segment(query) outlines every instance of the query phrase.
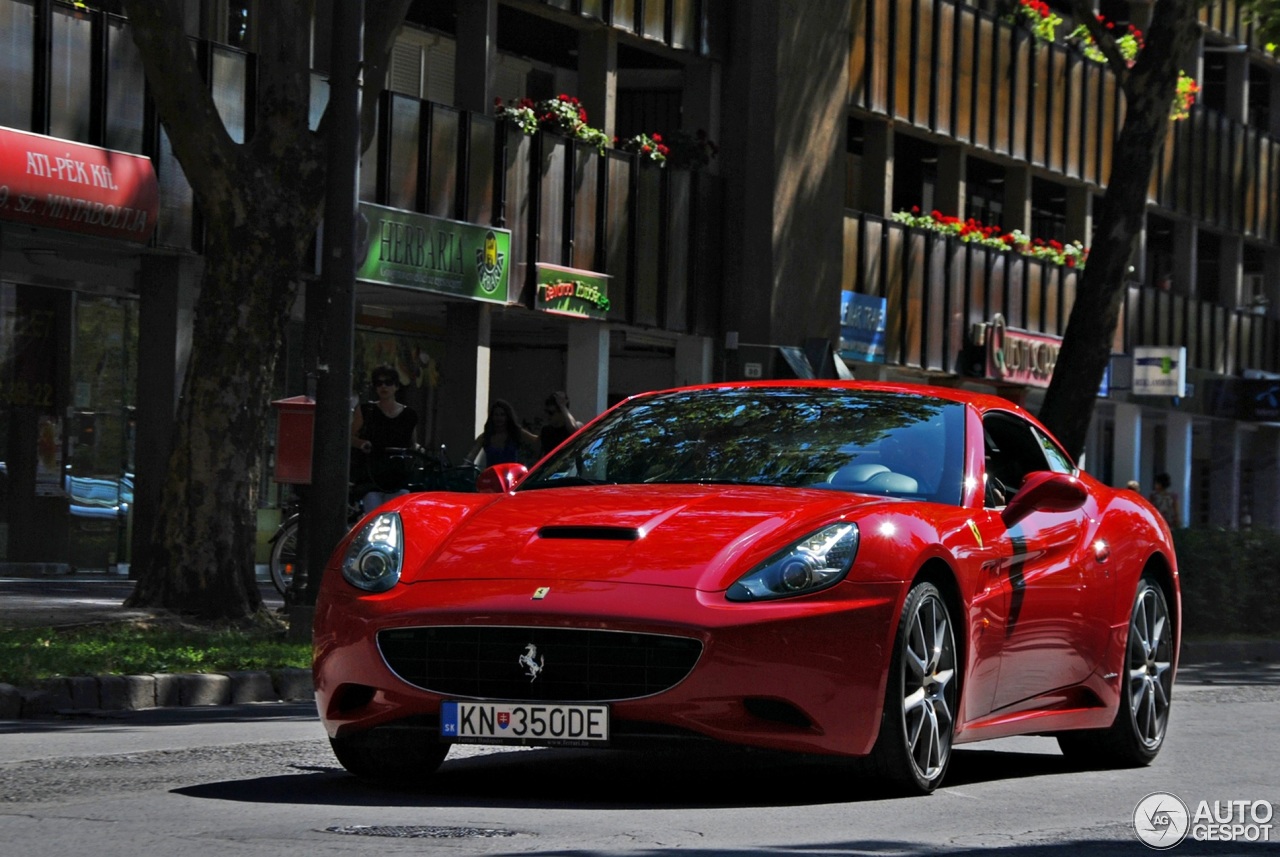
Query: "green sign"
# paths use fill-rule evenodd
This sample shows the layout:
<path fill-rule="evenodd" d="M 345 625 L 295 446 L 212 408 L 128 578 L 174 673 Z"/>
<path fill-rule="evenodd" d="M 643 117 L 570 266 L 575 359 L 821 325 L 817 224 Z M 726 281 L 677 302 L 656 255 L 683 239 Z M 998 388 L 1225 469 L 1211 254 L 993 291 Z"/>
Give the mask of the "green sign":
<path fill-rule="evenodd" d="M 605 319 L 609 310 L 608 285 L 609 275 L 558 266 L 539 263 L 537 267 L 537 289 L 535 299 L 535 309 L 583 318 Z"/>
<path fill-rule="evenodd" d="M 357 271 L 357 279 L 366 282 L 413 288 L 455 296 L 504 303 L 508 300 L 511 233 L 507 230 L 470 224 L 362 202 L 359 210 L 367 224 L 361 224 L 363 259 Z"/>

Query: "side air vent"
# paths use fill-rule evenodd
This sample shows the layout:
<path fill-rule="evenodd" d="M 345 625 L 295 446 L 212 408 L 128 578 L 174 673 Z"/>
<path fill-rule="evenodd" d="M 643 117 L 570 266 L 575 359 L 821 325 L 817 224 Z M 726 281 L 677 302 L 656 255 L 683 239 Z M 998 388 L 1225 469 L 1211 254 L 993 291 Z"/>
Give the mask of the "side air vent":
<path fill-rule="evenodd" d="M 538 536 L 544 539 L 599 540 L 603 541 L 634 541 L 640 539 L 640 531 L 635 528 L 600 526 L 547 526 L 539 529 Z"/>

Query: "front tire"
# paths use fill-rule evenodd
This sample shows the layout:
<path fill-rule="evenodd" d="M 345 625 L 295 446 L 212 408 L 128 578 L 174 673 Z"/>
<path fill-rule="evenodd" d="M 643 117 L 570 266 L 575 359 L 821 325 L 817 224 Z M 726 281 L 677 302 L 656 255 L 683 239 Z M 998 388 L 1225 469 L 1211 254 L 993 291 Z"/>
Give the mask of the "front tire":
<path fill-rule="evenodd" d="M 1060 733 L 1057 737 L 1062 753 L 1075 761 L 1094 767 L 1138 767 L 1148 765 L 1157 757 L 1167 731 L 1173 681 L 1173 634 L 1172 621 L 1163 590 L 1154 579 L 1145 575 L 1139 581 L 1127 637 L 1125 669 L 1120 702 L 1115 720 L 1109 729 Z"/>
<path fill-rule="evenodd" d="M 397 741 L 375 729 L 372 733 L 364 733 L 349 737 L 330 739 L 331 748 L 342 767 L 355 776 L 368 781 L 402 786 L 425 782 L 441 765 L 450 749 L 450 745 L 415 736 Z"/>
<path fill-rule="evenodd" d="M 907 596 L 896 635 L 880 732 L 869 760 L 874 772 L 903 793 L 922 795 L 931 793 L 942 782 L 951 758 L 960 679 L 953 621 L 941 592 L 932 583 L 922 582 L 913 587 Z"/>

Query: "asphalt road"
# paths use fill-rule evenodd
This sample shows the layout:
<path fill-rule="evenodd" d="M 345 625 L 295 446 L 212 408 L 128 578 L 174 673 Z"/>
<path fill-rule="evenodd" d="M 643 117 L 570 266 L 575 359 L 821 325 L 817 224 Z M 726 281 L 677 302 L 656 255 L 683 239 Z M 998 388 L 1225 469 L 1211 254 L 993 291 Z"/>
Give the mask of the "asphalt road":
<path fill-rule="evenodd" d="M 437 775 L 414 791 L 394 791 L 363 784 L 339 770 L 309 705 L 271 705 L 136 712 L 83 720 L 0 722 L 0 853 L 27 856 L 203 855 L 462 854 L 660 855 L 675 850 L 692 855 L 977 854 L 1071 855 L 1151 853 L 1134 835 L 1132 816 L 1137 803 L 1152 792 L 1169 791 L 1194 808 L 1199 801 L 1259 801 L 1272 808 L 1280 798 L 1276 745 L 1280 732 L 1280 668 L 1242 664 L 1188 669 L 1179 680 L 1166 748 L 1150 769 L 1076 772 L 1066 766 L 1050 738 L 1016 738 L 958 748 L 948 780 L 933 797 L 885 800 L 872 784 L 829 762 L 757 753 L 664 753 L 456 748 Z M 1199 843 L 1188 840 L 1171 854 L 1276 854 L 1276 843 Z"/>

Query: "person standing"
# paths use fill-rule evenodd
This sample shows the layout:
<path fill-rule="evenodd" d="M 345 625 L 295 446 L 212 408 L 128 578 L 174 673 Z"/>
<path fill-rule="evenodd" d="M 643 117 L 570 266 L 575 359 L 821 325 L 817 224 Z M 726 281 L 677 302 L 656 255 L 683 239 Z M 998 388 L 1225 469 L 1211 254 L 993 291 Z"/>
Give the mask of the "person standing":
<path fill-rule="evenodd" d="M 1154 489 L 1149 498 L 1153 505 L 1166 521 L 1170 528 L 1180 527 L 1180 514 L 1177 494 L 1171 491 L 1171 479 L 1169 473 L 1161 472 L 1154 477 Z"/>
<path fill-rule="evenodd" d="M 488 419 L 464 461 L 480 467 L 488 467 L 501 463 L 519 463 L 524 457 L 523 450 L 538 443 L 538 437 L 520 425 L 513 406 L 505 400 L 495 399 L 491 405 Z"/>
<path fill-rule="evenodd" d="M 542 428 L 539 437 L 541 458 L 545 456 L 575 433 L 582 425 L 581 421 L 577 420 L 569 410 L 569 399 L 564 391 L 555 391 L 544 403 L 548 421 Z"/>
<path fill-rule="evenodd" d="M 404 451 L 417 449 L 414 434 L 418 419 L 416 412 L 396 399 L 400 384 L 398 371 L 390 365 L 381 365 L 371 371 L 371 381 L 375 398 L 359 404 L 353 411 L 351 429 L 351 446 L 362 455 L 363 462 L 353 462 L 354 483 L 365 489 L 362 502 L 363 511 L 371 511 L 391 497 L 406 493 L 411 464 Z"/>

